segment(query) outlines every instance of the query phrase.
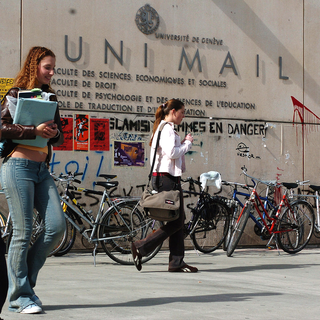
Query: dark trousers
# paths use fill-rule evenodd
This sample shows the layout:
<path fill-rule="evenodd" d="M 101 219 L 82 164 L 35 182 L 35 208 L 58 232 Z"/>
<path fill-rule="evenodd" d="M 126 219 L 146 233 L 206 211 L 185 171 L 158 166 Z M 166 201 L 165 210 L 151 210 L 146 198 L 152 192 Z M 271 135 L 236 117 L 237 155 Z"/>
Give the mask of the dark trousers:
<path fill-rule="evenodd" d="M 0 313 L 5 302 L 7 295 L 8 286 L 8 282 L 7 269 L 5 256 L 6 248 L 5 244 L 0 235 Z"/>
<path fill-rule="evenodd" d="M 154 190 L 161 191 L 167 191 L 175 189 L 180 189 L 180 213 L 178 219 L 167 223 L 153 233 L 149 235 L 144 239 L 136 241 L 135 244 L 136 248 L 138 249 L 142 256 L 145 256 L 151 252 L 159 245 L 165 240 L 169 237 L 169 249 L 170 253 L 169 260 L 169 268 L 177 268 L 182 266 L 185 264 L 183 260 L 184 256 L 184 233 L 183 231 L 185 216 L 183 200 L 183 196 L 181 188 L 180 180 L 178 177 L 174 177 L 170 175 L 166 175 L 162 176 L 152 176 L 152 186 Z"/>

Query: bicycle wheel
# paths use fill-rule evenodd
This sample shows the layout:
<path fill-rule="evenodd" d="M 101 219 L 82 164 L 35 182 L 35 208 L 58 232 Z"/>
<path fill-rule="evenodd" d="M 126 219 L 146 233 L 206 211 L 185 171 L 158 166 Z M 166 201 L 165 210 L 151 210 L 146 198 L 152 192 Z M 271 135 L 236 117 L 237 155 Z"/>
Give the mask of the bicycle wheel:
<path fill-rule="evenodd" d="M 44 231 L 45 227 L 43 222 L 37 210 L 35 209 L 34 208 L 33 215 L 33 227 L 32 234 L 30 242 L 30 246 L 32 246 L 38 238 Z M 59 250 L 63 244 L 66 238 L 66 230 L 53 250 L 49 253 L 48 257 L 52 256 L 55 252 Z"/>
<path fill-rule="evenodd" d="M 6 254 L 8 251 L 8 239 L 12 230 L 11 223 L 9 222 L 7 227 L 7 219 L 1 212 L 0 215 L 0 235 L 2 238 L 6 246 Z"/>
<path fill-rule="evenodd" d="M 33 220 L 32 233 L 29 245 L 29 247 L 32 246 L 38 237 L 43 231 L 43 224 L 41 221 L 41 219 L 37 211 L 37 210 L 34 209 L 33 214 Z M 13 233 L 13 231 L 12 224 L 9 229 L 7 230 L 9 230 L 6 241 L 6 248 L 7 252 L 8 252 L 12 237 Z"/>
<path fill-rule="evenodd" d="M 204 253 L 208 253 L 212 252 L 221 246 L 224 241 L 228 231 L 229 223 L 229 209 L 226 204 L 217 200 L 210 199 L 198 214 L 198 219 L 195 224 L 196 226 L 192 233 L 190 235 L 196 249 Z"/>
<path fill-rule="evenodd" d="M 32 233 L 29 245 L 29 247 L 31 247 L 42 233 L 43 233 L 44 229 L 44 224 L 39 214 L 36 209 L 34 209 L 33 214 L 33 220 Z M 54 254 L 55 251 L 59 250 L 63 243 L 64 243 L 66 235 L 66 231 L 61 239 L 54 249 L 49 253 L 48 257 Z M 12 239 L 13 229 L 11 229 L 9 234 L 7 238 L 6 244 L 7 252 L 8 252 L 11 240 Z"/>
<path fill-rule="evenodd" d="M 0 212 L 0 236 L 3 237 L 4 230 L 6 225 L 6 220 L 7 220 L 5 216 Z"/>
<path fill-rule="evenodd" d="M 136 206 L 136 202 L 125 202 L 117 204 L 117 211 L 113 206 L 105 213 L 101 219 L 101 222 L 98 233 L 100 238 L 110 238 L 101 241 L 102 248 L 111 259 L 121 264 L 128 265 L 132 265 L 133 263 L 131 252 L 131 242 L 142 239 L 156 227 L 157 229 L 158 225 L 152 226 L 152 219 L 146 219 L 142 213 Z M 142 258 L 142 263 L 143 263 L 149 260 L 160 250 L 161 245 L 147 256 Z"/>
<path fill-rule="evenodd" d="M 40 235 L 44 230 L 44 224 L 37 210 L 35 208 L 33 211 L 33 220 L 32 233 L 30 241 L 30 246 L 32 246 Z"/>
<path fill-rule="evenodd" d="M 284 212 L 280 215 L 277 230 L 280 233 L 277 233 L 277 240 L 281 249 L 288 253 L 293 254 L 298 252 L 302 250 L 308 243 L 311 237 L 313 232 L 314 222 L 314 215 L 313 210 L 311 206 L 307 201 L 302 200 L 298 200 L 290 204 L 290 207 L 285 208 Z"/>
<path fill-rule="evenodd" d="M 76 229 L 74 225 L 70 222 L 68 218 L 66 218 L 66 230 L 64 234 L 65 238 L 64 242 L 62 244 L 59 249 L 54 251 L 53 255 L 59 257 L 57 256 L 62 256 L 68 253 L 72 248 L 75 242 L 76 236 Z M 65 213 L 74 223 L 75 220 L 73 216 L 69 211 L 68 208 Z"/>
<path fill-rule="evenodd" d="M 36 209 L 34 209 L 33 212 L 33 219 L 32 232 L 30 241 L 29 246 L 32 246 L 36 240 L 43 231 L 44 230 L 44 226 L 38 213 Z M 7 253 L 9 249 L 9 248 L 13 233 L 13 230 L 12 225 L 9 230 L 10 230 L 8 235 L 7 238 L 6 243 Z"/>
<path fill-rule="evenodd" d="M 242 210 L 236 222 L 231 235 L 227 250 L 227 256 L 230 257 L 233 253 L 240 239 L 249 217 L 252 205 L 251 203 L 247 203 L 243 209 Z"/>

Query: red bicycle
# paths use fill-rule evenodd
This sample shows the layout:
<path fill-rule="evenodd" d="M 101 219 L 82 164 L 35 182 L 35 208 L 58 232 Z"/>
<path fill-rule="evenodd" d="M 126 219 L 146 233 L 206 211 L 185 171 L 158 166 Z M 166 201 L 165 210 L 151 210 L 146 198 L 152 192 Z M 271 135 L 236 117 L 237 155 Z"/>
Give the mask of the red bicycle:
<path fill-rule="evenodd" d="M 250 213 L 256 212 L 259 217 L 259 223 L 263 225 L 263 233 L 270 236 L 270 240 L 268 244 L 275 239 L 276 248 L 280 247 L 284 251 L 291 254 L 301 251 L 308 243 L 312 235 L 314 226 L 314 214 L 312 206 L 308 202 L 304 200 L 289 201 L 289 190 L 297 188 L 298 183 L 283 183 L 280 185 L 286 188 L 281 201 L 279 205 L 270 212 L 267 211 L 257 191 L 258 185 L 261 183 L 271 186 L 271 182 L 266 182 L 248 175 L 244 166 L 243 169 L 243 174 L 257 182 L 251 192 L 250 196 L 234 224 L 229 244 L 227 250 L 227 256 L 230 257 L 233 253 L 242 235 L 248 220 Z"/>

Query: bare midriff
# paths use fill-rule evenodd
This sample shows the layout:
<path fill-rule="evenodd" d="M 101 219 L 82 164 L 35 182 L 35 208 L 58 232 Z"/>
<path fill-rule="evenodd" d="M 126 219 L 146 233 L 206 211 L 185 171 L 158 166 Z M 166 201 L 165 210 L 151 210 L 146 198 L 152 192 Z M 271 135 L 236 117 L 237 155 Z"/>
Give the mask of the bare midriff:
<path fill-rule="evenodd" d="M 26 148 L 20 147 L 22 146 L 17 146 L 14 151 L 11 155 L 11 157 L 28 159 L 28 160 L 40 162 L 44 162 L 45 161 L 47 157 L 47 153 L 45 152 L 40 151 L 36 150 L 31 150 Z"/>

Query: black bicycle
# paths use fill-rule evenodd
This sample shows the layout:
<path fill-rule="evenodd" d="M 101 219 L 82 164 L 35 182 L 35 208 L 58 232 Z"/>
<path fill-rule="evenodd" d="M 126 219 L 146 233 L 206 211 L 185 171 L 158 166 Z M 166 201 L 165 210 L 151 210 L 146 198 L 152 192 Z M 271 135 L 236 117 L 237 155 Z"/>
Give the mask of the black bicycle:
<path fill-rule="evenodd" d="M 190 220 L 185 224 L 184 229 L 185 237 L 190 236 L 191 239 L 195 248 L 201 252 L 206 253 L 212 252 L 219 248 L 223 243 L 228 232 L 231 214 L 230 209 L 227 205 L 224 198 L 216 195 L 213 196 L 202 189 L 200 182 L 189 177 L 186 180 L 180 179 L 184 182 L 189 183 L 189 190 L 183 190 L 183 193 L 199 196 L 195 207 L 192 203 L 187 205 L 187 208 L 191 210 L 192 215 Z M 196 191 L 195 185 L 199 187 L 199 192 Z"/>

